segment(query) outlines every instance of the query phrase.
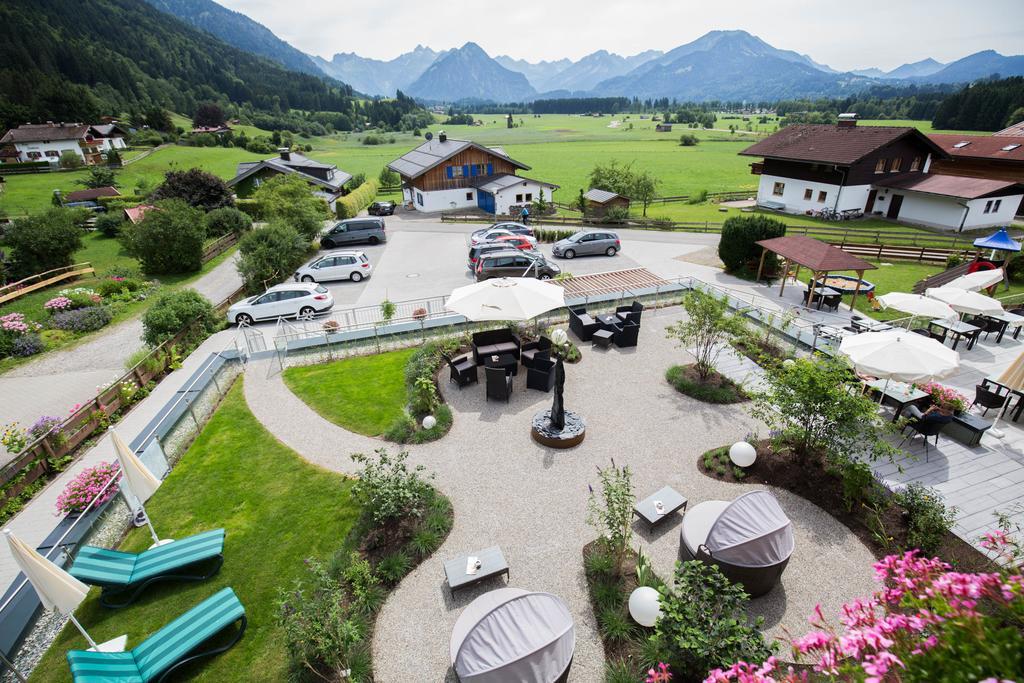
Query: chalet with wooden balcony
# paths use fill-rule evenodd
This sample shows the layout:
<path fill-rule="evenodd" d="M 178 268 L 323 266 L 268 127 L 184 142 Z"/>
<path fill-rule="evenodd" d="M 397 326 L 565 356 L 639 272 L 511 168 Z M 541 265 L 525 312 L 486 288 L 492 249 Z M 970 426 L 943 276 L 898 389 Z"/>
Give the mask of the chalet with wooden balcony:
<path fill-rule="evenodd" d="M 7 131 L 0 140 L 0 147 L 6 151 L 0 157 L 5 163 L 16 162 L 48 162 L 56 166 L 64 153 L 71 152 L 78 156 L 83 164 L 90 165 L 100 163 L 104 160 L 106 153 L 112 149 L 122 149 L 126 147 L 125 132 L 115 124 L 58 123 L 48 122 L 44 124 L 25 124 Z"/>
<path fill-rule="evenodd" d="M 912 127 L 858 126 L 855 115 L 843 114 L 837 125 L 800 124 L 788 126 L 741 152 L 744 156 L 759 157 L 762 161 L 751 164 L 751 172 L 760 177 L 756 203 L 761 207 L 796 214 L 811 214 L 825 209 L 883 217 L 902 222 L 959 231 L 1008 224 L 1024 196 L 1024 185 L 1016 181 L 991 178 L 972 178 L 951 175 L 948 168 L 952 155 L 934 140 Z"/>
<path fill-rule="evenodd" d="M 549 201 L 556 185 L 519 176 L 517 172 L 531 168 L 511 158 L 500 147 L 487 147 L 471 141 L 449 139 L 443 131 L 434 139 L 429 139 L 421 145 L 388 164 L 388 168 L 398 173 L 401 177 L 404 203 L 418 211 L 430 212 L 477 207 L 491 214 L 506 214 L 514 206 L 526 205 L 543 197 Z"/>

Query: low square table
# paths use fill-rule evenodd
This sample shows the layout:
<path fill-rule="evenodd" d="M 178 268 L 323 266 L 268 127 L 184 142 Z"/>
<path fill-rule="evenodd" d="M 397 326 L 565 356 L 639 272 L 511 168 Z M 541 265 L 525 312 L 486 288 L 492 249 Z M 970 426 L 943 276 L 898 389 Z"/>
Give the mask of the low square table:
<path fill-rule="evenodd" d="M 603 329 L 606 330 L 611 331 L 614 327 L 622 322 L 616 314 L 604 314 L 596 316 L 596 319 Z"/>
<path fill-rule="evenodd" d="M 496 355 L 490 354 L 484 355 L 484 363 L 485 367 L 503 368 L 507 374 L 517 375 L 518 366 L 518 362 L 515 355 L 510 353 L 505 353 Z"/>
<path fill-rule="evenodd" d="M 943 428 L 943 433 L 950 437 L 970 447 L 979 445 L 983 433 L 992 427 L 992 422 L 966 412 L 959 415 L 954 415 L 951 422 Z"/>
<path fill-rule="evenodd" d="M 645 520 L 651 528 L 681 509 L 685 512 L 688 499 L 669 486 L 665 486 L 650 496 L 636 503 L 633 513 Z M 662 501 L 664 513 L 660 514 L 655 507 L 655 501 Z"/>
<path fill-rule="evenodd" d="M 444 563 L 444 569 L 449 589 L 453 593 L 458 589 L 473 585 L 489 578 L 504 574 L 507 580 L 509 576 L 509 567 L 499 547 L 495 546 L 473 553 L 482 564 L 475 574 L 466 574 L 466 568 L 469 554 L 457 557 Z"/>
<path fill-rule="evenodd" d="M 609 349 L 613 339 L 613 333 L 609 330 L 603 328 L 594 332 L 592 339 L 594 345 Z"/>

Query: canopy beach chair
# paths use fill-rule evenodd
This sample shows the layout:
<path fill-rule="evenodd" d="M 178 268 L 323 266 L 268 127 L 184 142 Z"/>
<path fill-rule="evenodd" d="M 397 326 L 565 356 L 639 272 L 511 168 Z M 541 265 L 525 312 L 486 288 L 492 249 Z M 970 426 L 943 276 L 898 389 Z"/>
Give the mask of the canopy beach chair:
<path fill-rule="evenodd" d="M 218 572 L 223 562 L 224 529 L 215 529 L 146 550 L 137 554 L 90 546 L 81 548 L 69 572 L 74 577 L 85 583 L 102 587 L 101 604 L 110 608 L 122 608 L 133 602 L 146 587 L 155 582 L 165 580 L 199 581 L 207 579 Z M 194 573 L 196 566 L 208 562 L 212 565 L 206 573 L 198 574 Z"/>
<path fill-rule="evenodd" d="M 147 683 L 151 681 L 164 681 L 177 669 L 199 658 L 219 654 L 229 649 L 243 637 L 247 622 L 244 608 L 231 588 L 224 588 L 165 626 L 134 648 L 126 652 L 68 651 L 67 656 L 74 683 Z M 239 627 L 231 642 L 200 652 L 202 645 L 238 621 Z"/>

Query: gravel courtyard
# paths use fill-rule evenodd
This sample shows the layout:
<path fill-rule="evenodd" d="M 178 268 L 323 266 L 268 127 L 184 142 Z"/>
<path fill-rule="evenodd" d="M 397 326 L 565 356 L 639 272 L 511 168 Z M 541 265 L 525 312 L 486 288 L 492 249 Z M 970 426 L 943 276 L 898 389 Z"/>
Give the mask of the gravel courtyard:
<path fill-rule="evenodd" d="M 583 362 L 567 366 L 566 407 L 583 415 L 588 425 L 586 441 L 575 449 L 555 452 L 531 441 L 528 423 L 535 412 L 549 406 L 552 395 L 525 389 L 525 371 L 518 374 L 511 403 L 486 402 L 482 383 L 459 390 L 441 373 L 442 391 L 456 418 L 451 432 L 437 443 L 408 447 L 414 459 L 436 474 L 435 485 L 452 500 L 455 514 L 453 530 L 442 547 L 402 581 L 380 612 L 373 641 L 376 676 L 383 681 L 455 679 L 447 660 L 450 631 L 461 610 L 479 594 L 504 585 L 502 578 L 450 595 L 445 585 L 442 561 L 494 545 L 500 546 L 511 568 L 510 586 L 553 593 L 566 601 L 575 617 L 577 646 L 570 681 L 596 681 L 603 677 L 603 651 L 587 595 L 581 549 L 597 535 L 585 520 L 589 484 L 597 484 L 596 468 L 614 461 L 631 467 L 638 498 L 669 484 L 688 497 L 691 506 L 708 499 L 730 499 L 758 485 L 733 485 L 709 479 L 696 470 L 697 456 L 711 448 L 738 440 L 759 427 L 742 405 L 712 406 L 681 396 L 663 380 L 667 366 L 690 360 L 663 332 L 681 313 L 674 308 L 644 312 L 638 348 L 604 350 L 582 345 Z M 807 617 L 819 602 L 826 615 L 836 615 L 842 602 L 873 591 L 871 552 L 846 528 L 821 509 L 784 491 L 773 491 L 795 525 L 796 549 L 780 586 L 752 603 L 752 613 L 764 616 L 769 637 L 780 635 L 783 627 L 800 634 L 807 629 Z M 389 445 L 382 441 L 352 434 L 324 420 L 288 391 L 277 371 L 265 361 L 248 365 L 245 394 L 252 411 L 271 432 L 311 461 L 334 470 L 353 472 L 349 453 Z M 652 557 L 657 572 L 669 579 L 678 556 L 680 519 L 667 520 L 652 533 L 636 523 L 633 546 Z"/>

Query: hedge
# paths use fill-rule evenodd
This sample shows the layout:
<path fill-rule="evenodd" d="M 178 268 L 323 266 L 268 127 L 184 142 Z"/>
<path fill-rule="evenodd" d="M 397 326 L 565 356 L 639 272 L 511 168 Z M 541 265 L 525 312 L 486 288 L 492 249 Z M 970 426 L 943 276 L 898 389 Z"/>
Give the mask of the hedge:
<path fill-rule="evenodd" d="M 135 206 L 145 201 L 145 196 L 141 195 L 117 195 L 115 196 L 103 196 L 97 197 L 95 201 L 101 206 L 109 208 L 113 204 L 121 204 L 124 206 Z"/>
<path fill-rule="evenodd" d="M 234 207 L 248 214 L 255 221 L 262 220 L 262 213 L 259 201 L 255 199 L 246 198 L 242 199 L 236 199 Z"/>
<path fill-rule="evenodd" d="M 763 249 L 755 242 L 784 236 L 786 232 L 786 224 L 776 219 L 764 216 L 734 216 L 726 219 L 722 226 L 718 252 L 727 272 L 745 279 L 755 279 Z M 773 253 L 769 253 L 765 259 L 765 273 L 774 274 L 779 268 L 777 256 Z"/>
<path fill-rule="evenodd" d="M 369 179 L 347 195 L 337 200 L 335 204 L 337 218 L 342 219 L 349 218 L 357 216 L 360 211 L 370 205 L 376 197 L 379 186 L 377 179 Z"/>

